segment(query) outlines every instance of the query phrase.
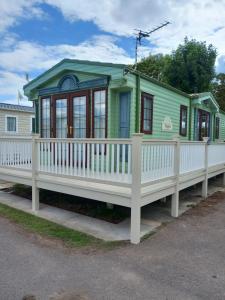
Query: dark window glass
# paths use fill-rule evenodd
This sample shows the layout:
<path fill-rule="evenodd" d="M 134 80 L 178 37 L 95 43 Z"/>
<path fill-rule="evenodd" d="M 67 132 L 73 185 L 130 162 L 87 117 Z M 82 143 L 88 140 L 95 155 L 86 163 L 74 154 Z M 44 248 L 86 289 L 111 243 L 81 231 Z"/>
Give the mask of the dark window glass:
<path fill-rule="evenodd" d="M 15 132 L 17 131 L 16 124 L 16 117 L 7 117 L 7 131 L 10 132 Z"/>
<path fill-rule="evenodd" d="M 35 117 L 32 117 L 31 122 L 32 122 L 31 127 L 32 133 L 35 133 Z"/>
<path fill-rule="evenodd" d="M 56 138 L 66 138 L 67 136 L 67 99 L 57 99 L 56 102 Z"/>
<path fill-rule="evenodd" d="M 187 134 L 187 107 L 182 105 L 181 104 L 180 111 L 180 135 L 182 136 L 186 136 Z"/>
<path fill-rule="evenodd" d="M 41 137 L 46 138 L 50 138 L 51 125 L 50 124 L 50 98 L 44 98 L 46 99 L 42 99 L 41 104 Z"/>
<path fill-rule="evenodd" d="M 219 135 L 220 125 L 220 118 L 218 117 L 216 117 L 215 122 L 215 138 L 218 139 L 219 139 Z"/>
<path fill-rule="evenodd" d="M 81 96 L 79 97 L 74 97 L 73 100 L 73 128 L 74 126 L 73 137 L 76 138 L 86 138 L 86 96 Z"/>
<path fill-rule="evenodd" d="M 97 138 L 105 138 L 106 136 L 106 90 L 102 90 L 98 91 L 95 91 L 94 94 L 94 137 Z"/>
<path fill-rule="evenodd" d="M 150 134 L 152 133 L 153 114 L 153 96 L 145 93 L 143 93 L 142 95 L 141 102 L 142 100 L 141 107 L 142 107 L 141 112 L 141 130 L 143 133 Z"/>

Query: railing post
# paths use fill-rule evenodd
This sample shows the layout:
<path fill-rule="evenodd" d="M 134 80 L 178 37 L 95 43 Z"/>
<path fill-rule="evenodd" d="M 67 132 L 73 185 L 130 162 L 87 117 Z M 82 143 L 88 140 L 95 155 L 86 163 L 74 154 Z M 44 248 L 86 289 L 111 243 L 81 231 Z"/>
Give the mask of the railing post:
<path fill-rule="evenodd" d="M 143 134 L 138 133 L 132 135 L 132 177 L 131 200 L 131 222 L 130 237 L 131 243 L 136 244 L 140 243 L 141 231 L 141 186 L 142 164 L 142 140 Z"/>
<path fill-rule="evenodd" d="M 35 212 L 39 210 L 39 189 L 37 186 L 36 179 L 37 167 L 37 154 L 38 156 L 37 150 L 37 146 L 36 139 L 38 136 L 37 134 L 33 134 L 32 137 L 32 211 L 34 211 Z"/>
<path fill-rule="evenodd" d="M 179 184 L 180 166 L 180 140 L 177 136 L 176 138 L 174 138 L 175 143 L 174 160 L 174 166 L 175 184 L 175 192 L 176 193 L 172 194 L 171 205 L 171 216 L 174 217 L 178 217 L 179 215 Z"/>
<path fill-rule="evenodd" d="M 208 137 L 204 137 L 203 140 L 205 144 L 205 160 L 204 164 L 205 174 L 204 178 L 205 177 L 202 183 L 202 196 L 205 200 L 207 198 L 208 194 L 208 142 L 209 138 Z"/>

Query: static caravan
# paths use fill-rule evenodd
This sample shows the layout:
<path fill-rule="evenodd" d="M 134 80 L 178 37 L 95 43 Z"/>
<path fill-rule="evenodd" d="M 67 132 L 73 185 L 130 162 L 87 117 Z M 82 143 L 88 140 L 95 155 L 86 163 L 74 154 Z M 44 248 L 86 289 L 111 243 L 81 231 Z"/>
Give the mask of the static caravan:
<path fill-rule="evenodd" d="M 134 133 L 142 132 L 145 138 L 152 139 L 171 139 L 178 135 L 183 140 L 200 140 L 207 136 L 212 142 L 216 139 L 225 139 L 222 117 L 223 113 L 219 111 L 219 106 L 211 93 L 205 93 L 189 95 L 172 87 L 131 69 L 125 65 L 65 59 L 26 85 L 24 91 L 28 98 L 35 103 L 36 113 L 36 128 L 41 137 L 64 138 L 129 138 Z"/>
<path fill-rule="evenodd" d="M 130 238 L 132 243 L 139 243 L 142 234 L 141 227 L 141 207 L 165 197 L 171 196 L 171 215 L 175 217 L 179 216 L 179 191 L 198 183 L 202 183 L 202 197 L 207 198 L 208 178 L 225 173 L 225 116 L 211 93 L 187 94 L 163 83 L 148 77 L 124 65 L 65 59 L 23 87 L 26 96 L 34 102 L 36 117 L 36 134 L 29 138 L 0 138 L 0 178 L 32 186 L 32 209 L 36 212 L 39 208 L 39 189 L 46 189 L 128 207 L 131 211 Z"/>

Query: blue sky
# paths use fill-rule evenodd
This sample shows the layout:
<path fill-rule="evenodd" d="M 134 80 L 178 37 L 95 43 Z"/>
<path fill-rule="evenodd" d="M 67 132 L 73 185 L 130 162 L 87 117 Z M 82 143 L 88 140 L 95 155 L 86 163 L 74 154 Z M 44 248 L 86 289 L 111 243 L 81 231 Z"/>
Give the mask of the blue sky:
<path fill-rule="evenodd" d="M 181 43 L 186 36 L 211 43 L 218 49 L 218 56 L 216 68 L 219 73 L 225 71 L 225 47 L 224 38 L 225 34 L 224 17 L 220 12 L 225 11 L 225 0 L 215 1 L 201 0 L 203 1 L 192 0 L 188 2 L 183 0 L 176 1 L 150 0 L 98 0 L 92 1 L 77 0 L 0 0 L 0 102 L 17 103 L 17 96 L 18 90 L 22 91 L 22 87 L 26 83 L 25 74 L 29 73 L 30 80 L 64 58 L 86 59 L 119 63 L 133 63 L 135 42 L 134 35 L 134 28 L 140 28 L 144 30 L 151 29 L 168 19 L 172 24 L 152 35 L 150 39 L 145 41 L 139 51 L 139 59 L 151 53 L 169 53 Z M 29 104 L 24 97 L 23 104 Z"/>

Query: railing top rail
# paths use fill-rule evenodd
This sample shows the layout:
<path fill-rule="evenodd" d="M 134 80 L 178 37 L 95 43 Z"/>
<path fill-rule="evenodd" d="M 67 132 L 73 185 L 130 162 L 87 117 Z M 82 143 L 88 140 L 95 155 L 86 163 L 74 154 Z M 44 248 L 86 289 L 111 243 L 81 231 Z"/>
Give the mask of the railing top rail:
<path fill-rule="evenodd" d="M 207 143 L 203 141 L 183 141 L 183 140 L 179 143 L 184 144 L 191 144 L 196 145 L 197 144 L 204 145 Z"/>
<path fill-rule="evenodd" d="M 132 143 L 132 139 L 107 139 L 89 138 L 36 138 L 35 140 L 38 142 L 57 142 L 78 143 L 97 144 L 130 144 Z"/>
<path fill-rule="evenodd" d="M 15 141 L 24 141 L 24 140 L 28 141 L 32 141 L 32 136 L 15 136 L 11 135 L 13 136 L 2 136 L 0 137 L 0 141 L 2 140 L 6 141 L 5 140 L 13 141 L 17 140 Z"/>
<path fill-rule="evenodd" d="M 209 145 L 225 145 L 225 142 L 219 141 L 221 142 L 210 142 Z"/>
<path fill-rule="evenodd" d="M 168 140 L 152 139 L 143 139 L 143 144 L 158 144 L 156 143 L 161 144 L 174 144 L 178 142 L 176 141 L 180 141 L 181 144 L 201 144 L 203 145 L 207 142 L 201 141 L 197 141 L 181 140 Z"/>
<path fill-rule="evenodd" d="M 153 139 L 155 140 L 143 140 L 142 142 L 144 145 L 149 144 L 172 144 L 170 145 L 176 144 L 176 141 L 172 140 L 157 140 Z"/>

